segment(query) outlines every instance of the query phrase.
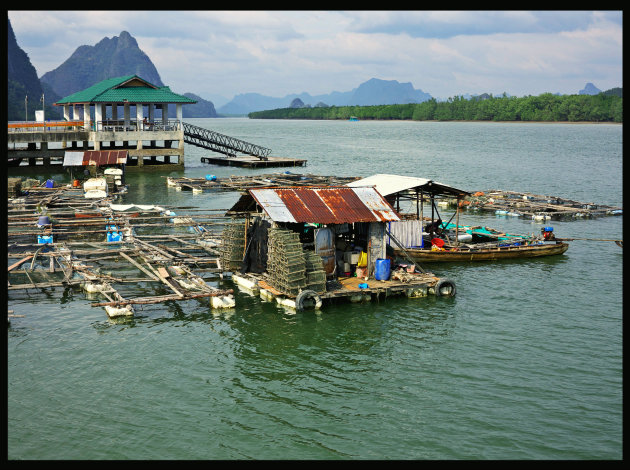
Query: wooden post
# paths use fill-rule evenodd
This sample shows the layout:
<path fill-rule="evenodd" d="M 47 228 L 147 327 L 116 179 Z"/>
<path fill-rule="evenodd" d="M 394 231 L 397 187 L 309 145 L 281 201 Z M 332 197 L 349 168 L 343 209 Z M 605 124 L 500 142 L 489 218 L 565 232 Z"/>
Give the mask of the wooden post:
<path fill-rule="evenodd" d="M 456 240 L 455 244 L 457 248 L 459 244 L 458 232 L 459 224 L 459 206 L 460 198 L 458 194 L 456 201 L 457 202 L 456 207 Z"/>
<path fill-rule="evenodd" d="M 418 198 L 418 190 L 416 187 L 415 191 L 416 195 L 416 215 L 418 219 L 419 217 L 419 209 L 420 211 L 419 204 L 420 202 Z"/>
<path fill-rule="evenodd" d="M 423 192 L 421 189 L 420 194 L 420 234 L 421 242 L 420 244 L 421 248 L 424 248 L 423 229 Z"/>

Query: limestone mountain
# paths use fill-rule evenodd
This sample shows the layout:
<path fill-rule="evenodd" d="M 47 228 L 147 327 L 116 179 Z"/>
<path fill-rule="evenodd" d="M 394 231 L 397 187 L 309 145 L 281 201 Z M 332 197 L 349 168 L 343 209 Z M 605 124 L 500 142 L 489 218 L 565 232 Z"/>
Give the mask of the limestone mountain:
<path fill-rule="evenodd" d="M 305 105 L 303 101 L 299 98 L 295 98 L 290 104 L 289 107 L 292 108 L 301 108 L 305 107 Z"/>
<path fill-rule="evenodd" d="M 135 74 L 155 85 L 164 86 L 156 68 L 147 55 L 140 49 L 136 40 L 127 31 L 122 31 L 119 36 L 110 38 L 106 37 L 93 46 L 83 45 L 77 48 L 73 54 L 57 68 L 44 74 L 41 78 L 42 83 L 48 84 L 56 93 L 63 97 L 87 88 L 101 81 L 114 77 Z"/>
<path fill-rule="evenodd" d="M 601 90 L 596 87 L 593 83 L 589 82 L 585 85 L 584 89 L 580 90 L 578 94 L 583 95 L 596 95 L 602 92 L 601 91 Z"/>
<path fill-rule="evenodd" d="M 372 78 L 359 86 L 353 93 L 347 104 L 352 105 L 366 106 L 373 105 L 399 104 L 418 103 L 431 99 L 431 95 L 425 93 L 421 90 L 415 90 L 411 82 L 401 83 L 396 80 L 384 80 Z"/>
<path fill-rule="evenodd" d="M 41 109 L 43 103 L 45 106 L 45 117 L 57 117 L 59 113 L 51 105 L 58 97 L 46 90 L 39 81 L 35 68 L 26 53 L 22 50 L 18 44 L 10 22 L 8 19 L 7 63 L 8 72 L 7 117 L 8 121 L 36 120 L 34 110 Z M 46 96 L 42 103 L 42 95 Z"/>
<path fill-rule="evenodd" d="M 184 93 L 183 95 L 198 102 L 196 103 L 183 106 L 182 110 L 182 114 L 184 118 L 196 118 L 217 117 L 217 113 L 214 106 L 212 102 L 204 99 L 192 93 Z M 171 110 L 169 108 L 169 114 L 171 114 Z"/>

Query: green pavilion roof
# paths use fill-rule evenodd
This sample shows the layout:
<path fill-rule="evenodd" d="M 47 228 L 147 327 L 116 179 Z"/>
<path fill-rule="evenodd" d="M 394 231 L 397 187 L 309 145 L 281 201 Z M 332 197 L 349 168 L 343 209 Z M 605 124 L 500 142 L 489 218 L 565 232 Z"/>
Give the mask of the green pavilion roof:
<path fill-rule="evenodd" d="M 135 75 L 131 75 L 107 79 L 88 88 L 65 97 L 54 104 L 59 105 L 78 103 L 120 103 L 127 101 L 130 103 L 175 103 L 194 104 L 196 101 L 185 96 L 173 93 L 168 86 L 159 87 L 152 84 Z"/>

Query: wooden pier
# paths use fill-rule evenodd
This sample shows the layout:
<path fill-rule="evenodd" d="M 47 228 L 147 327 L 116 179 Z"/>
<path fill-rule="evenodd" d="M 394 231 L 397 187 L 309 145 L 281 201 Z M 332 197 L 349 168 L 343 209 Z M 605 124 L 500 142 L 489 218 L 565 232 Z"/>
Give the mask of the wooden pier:
<path fill-rule="evenodd" d="M 225 166 L 231 166 L 249 168 L 289 167 L 305 166 L 307 161 L 303 159 L 294 159 L 282 157 L 268 157 L 264 159 L 248 155 L 238 155 L 240 156 L 210 157 L 201 157 L 201 162 L 211 164 Z"/>

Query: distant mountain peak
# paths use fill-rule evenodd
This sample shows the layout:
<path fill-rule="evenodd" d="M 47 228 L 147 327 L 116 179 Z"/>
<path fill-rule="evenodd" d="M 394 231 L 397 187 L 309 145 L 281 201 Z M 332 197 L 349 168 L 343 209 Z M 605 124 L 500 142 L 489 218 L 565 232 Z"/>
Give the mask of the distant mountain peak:
<path fill-rule="evenodd" d="M 128 75 L 137 75 L 158 86 L 164 85 L 154 65 L 149 58 L 138 46 L 136 39 L 127 31 L 122 31 L 119 36 L 105 37 L 93 46 L 83 45 L 78 47 L 70 57 L 57 68 L 44 74 L 40 80 L 49 86 L 58 94 L 63 97 L 84 89 L 103 80 L 114 77 Z"/>
<path fill-rule="evenodd" d="M 220 107 L 217 111 L 221 114 L 227 114 L 244 115 L 250 112 L 289 107 L 294 107 L 293 101 L 297 99 L 301 100 L 303 106 L 359 106 L 397 104 L 420 103 L 432 99 L 431 95 L 425 93 L 421 90 L 416 90 L 410 82 L 401 83 L 396 80 L 385 80 L 377 78 L 371 78 L 352 90 L 345 92 L 333 92 L 329 94 L 312 96 L 307 93 L 303 93 L 298 96 L 294 94 L 288 95 L 282 98 L 275 98 L 254 93 L 237 95 L 228 103 Z"/>
<path fill-rule="evenodd" d="M 580 90 L 579 93 L 581 95 L 595 95 L 601 93 L 601 89 L 600 91 L 593 83 L 589 82 L 587 82 L 584 88 L 585 89 Z"/>
<path fill-rule="evenodd" d="M 385 80 L 376 78 L 372 78 L 359 85 L 359 86 L 354 92 L 347 105 L 365 105 L 398 104 L 419 103 L 428 100 L 431 96 L 419 90 L 415 90 L 413 86 L 410 82 L 401 83 L 396 80 Z"/>

